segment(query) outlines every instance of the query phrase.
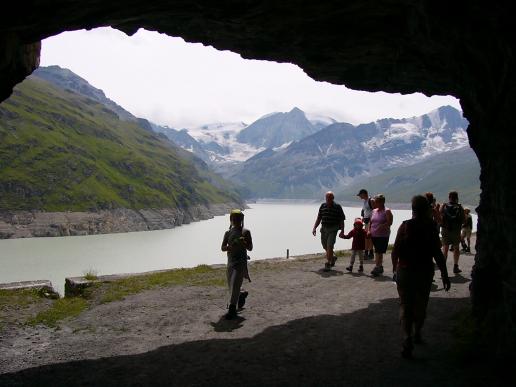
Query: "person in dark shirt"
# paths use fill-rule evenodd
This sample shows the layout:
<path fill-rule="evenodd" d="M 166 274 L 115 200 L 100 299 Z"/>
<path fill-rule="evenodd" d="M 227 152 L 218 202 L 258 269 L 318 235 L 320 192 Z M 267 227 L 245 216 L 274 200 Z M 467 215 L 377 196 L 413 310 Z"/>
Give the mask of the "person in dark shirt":
<path fill-rule="evenodd" d="M 228 311 L 225 317 L 227 320 L 234 319 L 237 315 L 237 303 L 240 310 L 244 306 L 246 298 L 248 295 L 248 291 L 240 291 L 244 277 L 250 281 L 247 264 L 248 257 L 247 252 L 253 250 L 253 244 L 251 234 L 249 230 L 243 227 L 244 219 L 244 215 L 239 209 L 231 210 L 230 217 L 230 226 L 229 230 L 225 232 L 220 250 L 227 252 L 228 261 L 227 268 L 227 281 L 230 295 Z"/>
<path fill-rule="evenodd" d="M 431 217 L 426 196 L 418 195 L 412 199 L 413 218 L 403 222 L 398 231 L 391 257 L 396 277 L 397 288 L 400 301 L 400 321 L 403 334 L 402 356 L 406 358 L 412 358 L 413 342 L 417 344 L 422 342 L 421 332 L 425 318 L 434 272 L 433 258 L 440 270 L 444 288 L 447 292 L 451 286 L 446 266 L 446 261 L 441 249 L 441 243 L 434 222 Z"/>
<path fill-rule="evenodd" d="M 341 230 L 339 236 L 344 236 L 344 225 L 345 215 L 341 206 L 341 205 L 335 202 L 333 192 L 328 191 L 325 196 L 326 201 L 320 206 L 316 220 L 312 232 L 315 237 L 317 228 L 321 224 L 322 224 L 320 232 L 321 234 L 321 243 L 326 253 L 326 261 L 324 270 L 327 271 L 331 270 L 331 267 L 335 265 L 336 257 L 334 254 L 334 245 L 338 231 Z"/>

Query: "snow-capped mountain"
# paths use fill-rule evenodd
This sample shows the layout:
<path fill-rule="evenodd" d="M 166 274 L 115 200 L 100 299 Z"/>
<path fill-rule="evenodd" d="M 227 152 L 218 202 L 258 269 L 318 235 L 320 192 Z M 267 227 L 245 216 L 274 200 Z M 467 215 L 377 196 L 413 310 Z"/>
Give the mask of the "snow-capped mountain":
<path fill-rule="evenodd" d="M 215 164 L 233 163 L 242 162 L 263 150 L 265 148 L 256 147 L 250 144 L 244 144 L 239 142 L 237 138 L 239 133 L 248 126 L 242 122 L 234 122 L 232 123 L 215 123 L 203 125 L 199 127 L 187 129 L 189 135 L 193 137 L 202 146 L 204 150 L 209 156 L 210 161 Z"/>
<path fill-rule="evenodd" d="M 320 127 L 317 127 L 309 121 L 303 111 L 296 107 L 286 113 L 278 113 L 270 114 L 260 118 L 244 129 L 237 135 L 237 140 L 241 143 L 249 144 L 257 148 L 273 148 L 280 147 L 286 143 L 301 139 L 318 131 Z"/>
<path fill-rule="evenodd" d="M 293 142 L 316 132 L 321 128 L 336 122 L 333 118 L 320 115 L 308 115 L 298 108 L 294 108 L 289 112 L 278 112 L 270 113 L 261 117 L 248 126 L 242 122 L 209 124 L 194 128 L 187 129 L 189 135 L 197 141 L 209 158 L 215 168 L 225 164 L 234 164 L 243 162 L 270 147 L 277 150 L 285 148 Z M 196 150 L 189 146 L 178 144 L 184 148 Z M 204 158 L 201 153 L 197 156 Z"/>
<path fill-rule="evenodd" d="M 360 177 L 377 175 L 390 168 L 411 165 L 430 156 L 462 148 L 468 145 L 466 130 L 468 123 L 462 116 L 461 112 L 451 106 L 444 106 L 423 116 L 404 119 L 383 119 L 371 123 L 355 126 L 345 123 L 335 123 L 310 136 L 294 142 L 287 147 L 279 150 L 268 149 L 248 160 L 229 174 L 229 178 L 250 190 L 249 195 L 257 197 L 311 197 L 315 194 L 328 189 L 337 189 L 350 183 Z"/>

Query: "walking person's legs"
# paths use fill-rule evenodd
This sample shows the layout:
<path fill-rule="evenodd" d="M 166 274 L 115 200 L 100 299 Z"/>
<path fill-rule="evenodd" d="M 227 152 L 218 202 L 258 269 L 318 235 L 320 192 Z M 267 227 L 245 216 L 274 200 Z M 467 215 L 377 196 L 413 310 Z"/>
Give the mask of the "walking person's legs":
<path fill-rule="evenodd" d="M 358 252 L 357 250 L 352 250 L 350 261 L 350 265 L 347 267 L 346 268 L 347 271 L 352 272 L 356 257 L 356 256 Z M 360 264 L 362 265 L 362 258 Z"/>
<path fill-rule="evenodd" d="M 417 280 L 414 284 L 414 296 L 415 294 L 414 303 L 414 342 L 418 344 L 422 343 L 422 330 L 426 316 L 426 312 L 428 305 L 430 294 L 431 287 L 433 276 L 433 271 L 428 273 L 422 273 L 419 275 Z"/>
<path fill-rule="evenodd" d="M 228 286 L 230 294 L 229 301 L 229 309 L 226 315 L 226 319 L 231 319 L 236 317 L 236 307 L 239 300 L 241 286 L 243 282 L 244 272 L 243 265 L 233 265 L 232 267 L 228 266 L 227 272 Z"/>
<path fill-rule="evenodd" d="M 457 274 L 461 272 L 458 265 L 460 256 L 459 245 L 458 243 L 453 245 L 454 247 L 453 256 L 454 262 L 454 266 L 453 271 L 456 275 Z"/>
<path fill-rule="evenodd" d="M 399 296 L 400 307 L 399 308 L 399 317 L 402 334 L 402 349 L 401 353 L 403 357 L 408 358 L 412 357 L 413 344 L 412 341 L 412 332 L 414 320 L 414 295 L 410 285 L 410 280 L 409 273 L 405 270 L 397 270 L 397 289 Z"/>
<path fill-rule="evenodd" d="M 357 253 L 359 257 L 359 267 L 358 271 L 361 272 L 363 272 L 364 253 L 364 250 L 357 250 Z"/>
<path fill-rule="evenodd" d="M 375 267 L 371 273 L 374 276 L 378 276 L 384 272 L 383 267 L 383 256 L 387 249 L 388 241 L 388 237 L 373 237 L 372 239 L 375 250 Z"/>
<path fill-rule="evenodd" d="M 326 257 L 325 270 L 330 270 L 335 263 L 336 258 L 334 254 L 334 245 L 336 241 L 337 232 L 339 227 L 329 228 L 323 226 L 321 229 L 321 243 L 326 253 Z"/>

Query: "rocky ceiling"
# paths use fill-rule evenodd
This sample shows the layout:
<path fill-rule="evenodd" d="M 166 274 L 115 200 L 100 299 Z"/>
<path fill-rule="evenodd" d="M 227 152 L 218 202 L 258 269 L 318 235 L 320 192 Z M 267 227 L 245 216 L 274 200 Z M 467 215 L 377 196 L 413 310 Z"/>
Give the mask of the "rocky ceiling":
<path fill-rule="evenodd" d="M 475 309 L 482 315 L 491 314 L 504 345 L 516 343 L 516 296 L 516 245 L 516 210 L 507 205 L 516 194 L 513 176 L 516 164 L 512 153 L 516 145 L 511 114 L 515 105 L 515 41 L 512 35 L 514 11 L 510 1 L 445 0 L 310 0 L 216 1 L 182 0 L 110 0 L 21 0 L 3 4 L 0 16 L 0 100 L 7 98 L 14 87 L 39 65 L 40 40 L 64 31 L 105 26 L 111 26 L 130 34 L 142 28 L 181 37 L 190 42 L 201 42 L 221 50 L 229 50 L 240 53 L 243 57 L 295 63 L 301 67 L 314 79 L 345 85 L 354 89 L 408 93 L 420 91 L 426 94 L 450 94 L 460 98 L 464 113 L 470 123 L 468 131 L 471 145 L 478 155 L 482 171 L 476 262 L 472 289 Z"/>

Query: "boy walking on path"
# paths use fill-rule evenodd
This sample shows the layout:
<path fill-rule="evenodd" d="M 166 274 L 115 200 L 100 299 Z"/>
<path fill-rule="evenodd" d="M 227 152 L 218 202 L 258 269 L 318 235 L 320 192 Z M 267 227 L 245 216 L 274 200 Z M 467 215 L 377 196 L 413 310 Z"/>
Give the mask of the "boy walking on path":
<path fill-rule="evenodd" d="M 450 244 L 453 249 L 454 262 L 453 273 L 456 274 L 461 273 L 458 264 L 460 255 L 459 246 L 461 239 L 461 228 L 464 221 L 464 211 L 462 206 L 458 202 L 458 193 L 452 190 L 449 194 L 449 202 L 445 204 L 441 207 L 442 228 L 441 232 L 443 241 L 443 254 L 446 260 L 447 258 Z"/>
<path fill-rule="evenodd" d="M 345 215 L 340 204 L 334 202 L 334 192 L 328 191 L 325 196 L 325 203 L 321 204 L 312 232 L 313 236 L 315 236 L 317 227 L 321 224 L 321 243 L 326 253 L 326 261 L 324 270 L 329 271 L 334 264 L 337 258 L 334 255 L 334 245 L 336 241 L 336 237 L 339 230 L 341 230 L 339 236 L 344 235 L 344 225 Z"/>
<path fill-rule="evenodd" d="M 234 319 L 237 315 L 237 303 L 240 310 L 244 305 L 248 292 L 240 292 L 244 277 L 250 281 L 248 272 L 247 261 L 248 260 L 247 251 L 251 251 L 253 248 L 252 238 L 249 230 L 244 228 L 244 215 L 240 210 L 236 209 L 231 211 L 230 216 L 230 226 L 229 230 L 225 232 L 221 248 L 222 251 L 226 251 L 228 259 L 227 270 L 227 280 L 230 293 L 229 305 L 229 309 L 225 317 L 227 319 Z"/>
<path fill-rule="evenodd" d="M 346 235 L 341 236 L 342 238 L 347 239 L 353 238 L 352 245 L 352 253 L 350 261 L 350 265 L 345 269 L 352 273 L 355 260 L 358 254 L 360 264 L 359 265 L 358 272 L 363 272 L 363 268 L 364 252 L 366 241 L 366 232 L 363 228 L 363 223 L 360 218 L 356 218 L 354 224 L 354 228 Z"/>

